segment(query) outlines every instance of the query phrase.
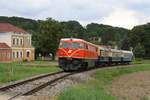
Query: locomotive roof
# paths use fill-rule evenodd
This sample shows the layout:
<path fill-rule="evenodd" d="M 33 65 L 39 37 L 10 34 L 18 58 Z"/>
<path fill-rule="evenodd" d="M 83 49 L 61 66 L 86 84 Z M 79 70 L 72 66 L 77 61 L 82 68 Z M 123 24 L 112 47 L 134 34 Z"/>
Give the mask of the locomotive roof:
<path fill-rule="evenodd" d="M 85 40 L 74 38 L 63 38 L 60 40 L 65 40 L 63 41 L 68 40 L 72 40 L 79 41 L 83 41 Z"/>
<path fill-rule="evenodd" d="M 84 42 L 91 45 L 98 47 L 98 45 L 96 45 L 87 41 L 83 40 L 84 39 L 72 38 L 62 38 L 61 41 L 67 41 L 71 40 L 75 41 Z"/>

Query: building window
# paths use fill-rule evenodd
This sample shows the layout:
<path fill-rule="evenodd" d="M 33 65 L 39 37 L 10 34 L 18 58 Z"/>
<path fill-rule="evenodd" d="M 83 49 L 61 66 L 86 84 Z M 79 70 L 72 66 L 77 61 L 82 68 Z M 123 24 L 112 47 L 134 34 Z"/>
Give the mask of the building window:
<path fill-rule="evenodd" d="M 28 40 L 29 42 L 30 47 L 31 46 L 30 39 Z"/>
<path fill-rule="evenodd" d="M 19 52 L 17 52 L 16 58 L 19 58 Z"/>
<path fill-rule="evenodd" d="M 27 41 L 28 46 L 31 46 L 31 38 L 29 37 L 28 36 Z"/>
<path fill-rule="evenodd" d="M 17 45 L 19 45 L 19 39 L 17 39 Z"/>
<path fill-rule="evenodd" d="M 10 58 L 11 58 L 10 53 L 7 53 L 7 57 Z"/>
<path fill-rule="evenodd" d="M 20 58 L 22 58 L 22 52 L 20 52 Z"/>
<path fill-rule="evenodd" d="M 13 45 L 15 45 L 15 38 L 13 38 Z"/>
<path fill-rule="evenodd" d="M 23 39 L 20 39 L 20 45 L 23 45 Z"/>
<path fill-rule="evenodd" d="M 13 58 L 15 58 L 15 52 L 13 52 Z"/>
<path fill-rule="evenodd" d="M 30 52 L 28 51 L 27 53 L 27 57 L 30 57 Z"/>

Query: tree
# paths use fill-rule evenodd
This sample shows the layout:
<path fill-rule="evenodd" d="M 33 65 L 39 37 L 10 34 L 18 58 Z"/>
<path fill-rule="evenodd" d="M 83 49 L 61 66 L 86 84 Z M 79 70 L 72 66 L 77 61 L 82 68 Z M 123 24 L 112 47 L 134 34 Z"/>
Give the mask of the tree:
<path fill-rule="evenodd" d="M 145 53 L 144 47 L 139 43 L 135 46 L 134 51 L 135 57 L 139 58 L 143 58 Z"/>
<path fill-rule="evenodd" d="M 129 38 L 127 35 L 126 38 L 125 36 L 121 43 L 121 49 L 124 50 L 129 50 L 130 49 L 130 45 Z"/>
<path fill-rule="evenodd" d="M 135 48 L 138 44 L 139 42 L 141 46 L 142 45 L 145 51 L 144 55 L 146 58 L 150 58 L 150 51 L 149 53 L 150 49 L 150 23 L 147 23 L 147 24 L 136 26 L 132 29 L 130 35 L 129 40 L 132 47 Z"/>
<path fill-rule="evenodd" d="M 36 44 L 38 45 L 36 45 L 38 50 L 40 51 L 38 52 L 41 52 L 43 56 L 49 55 L 51 52 L 53 56 L 53 60 L 54 60 L 57 48 L 58 48 L 59 40 L 63 34 L 62 33 L 62 28 L 59 22 L 56 21 L 50 18 L 49 18 L 45 21 L 41 21 L 40 23 L 39 30 L 39 34 L 38 32 L 37 36 L 38 34 L 37 39 L 36 43 L 37 42 Z"/>
<path fill-rule="evenodd" d="M 75 21 L 68 21 L 66 22 L 61 22 L 62 28 L 63 26 L 63 31 L 65 35 L 65 37 L 70 37 L 68 38 L 72 37 L 79 38 L 84 38 L 85 30 L 79 22 Z"/>
<path fill-rule="evenodd" d="M 120 42 L 123 40 L 121 39 L 125 37 L 128 32 L 129 34 L 129 30 L 122 28 L 117 27 L 113 27 L 108 25 L 99 24 L 95 23 L 90 23 L 92 24 L 88 24 L 86 27 L 86 31 L 88 34 L 87 33 L 88 37 L 88 38 L 97 37 L 101 37 L 101 41 L 102 39 L 101 43 L 105 45 L 111 44 L 110 43 L 110 41 L 114 42 L 118 45 L 120 46 Z"/>

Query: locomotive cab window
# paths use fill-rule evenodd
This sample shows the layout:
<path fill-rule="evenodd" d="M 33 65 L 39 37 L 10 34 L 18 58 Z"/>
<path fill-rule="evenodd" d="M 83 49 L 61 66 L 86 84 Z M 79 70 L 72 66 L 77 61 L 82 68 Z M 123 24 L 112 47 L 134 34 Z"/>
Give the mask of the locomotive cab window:
<path fill-rule="evenodd" d="M 60 43 L 59 47 L 62 48 L 68 48 L 69 47 L 69 43 L 67 42 L 60 42 Z"/>
<path fill-rule="evenodd" d="M 68 42 L 61 42 L 59 46 L 61 48 L 74 48 L 75 49 L 80 48 L 84 48 L 84 44 L 83 43 L 75 42 L 70 42 L 72 43 Z"/>
<path fill-rule="evenodd" d="M 84 48 L 84 44 L 76 42 L 73 42 L 72 44 L 72 48 Z"/>

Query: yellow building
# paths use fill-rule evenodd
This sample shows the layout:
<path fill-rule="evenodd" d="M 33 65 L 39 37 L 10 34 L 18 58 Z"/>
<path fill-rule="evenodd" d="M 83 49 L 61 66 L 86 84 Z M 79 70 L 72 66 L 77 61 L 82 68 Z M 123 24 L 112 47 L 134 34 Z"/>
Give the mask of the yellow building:
<path fill-rule="evenodd" d="M 31 61 L 35 60 L 34 55 L 35 57 L 34 53 L 35 55 L 35 50 L 33 46 L 32 45 L 32 37 L 31 39 L 32 35 L 30 33 L 22 29 L 7 23 L 0 23 L 0 42 L 6 43 L 12 50 L 12 52 L 11 57 L 12 61 L 22 61 L 26 60 L 27 61 Z"/>

